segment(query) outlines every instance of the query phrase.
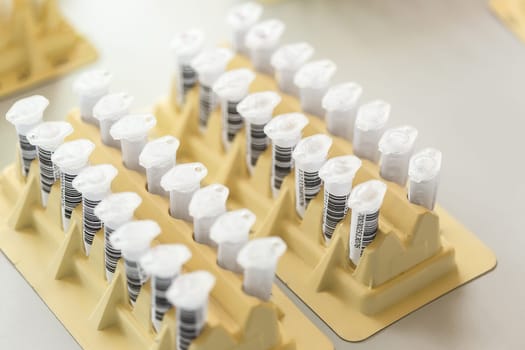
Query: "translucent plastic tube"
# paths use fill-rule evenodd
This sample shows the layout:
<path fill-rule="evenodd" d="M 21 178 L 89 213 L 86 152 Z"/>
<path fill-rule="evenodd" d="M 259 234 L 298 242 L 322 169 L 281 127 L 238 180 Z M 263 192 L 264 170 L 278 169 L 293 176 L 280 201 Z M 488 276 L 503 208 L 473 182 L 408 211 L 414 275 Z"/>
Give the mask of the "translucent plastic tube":
<path fill-rule="evenodd" d="M 58 167 L 54 165 L 51 159 L 52 155 L 55 151 L 63 142 L 65 137 L 73 132 L 73 128 L 70 123 L 59 121 L 50 121 L 48 122 L 44 122 L 38 125 L 27 134 L 27 139 L 30 144 L 36 147 L 39 161 L 41 192 L 41 200 L 43 207 L 47 206 L 48 197 L 52 186 L 59 179 L 60 175 Z"/>
<path fill-rule="evenodd" d="M 227 16 L 227 22 L 232 30 L 231 40 L 233 48 L 236 52 L 247 56 L 249 52 L 245 44 L 245 37 L 250 28 L 258 21 L 263 11 L 263 9 L 261 5 L 255 2 L 248 1 L 233 7 L 229 12 Z"/>
<path fill-rule="evenodd" d="M 217 218 L 221 215 L 226 212 L 226 201 L 229 194 L 229 190 L 226 186 L 219 184 L 212 184 L 195 191 L 192 197 L 189 206 L 189 214 L 193 217 L 194 231 L 194 237 L 195 241 L 204 244 L 215 246 L 215 242 L 210 239 L 210 228 Z"/>
<path fill-rule="evenodd" d="M 116 176 L 118 172 L 116 168 L 109 164 L 103 164 L 85 167 L 72 182 L 73 187 L 82 195 L 83 221 L 83 238 L 86 257 L 89 256 L 91 246 L 92 246 L 95 234 L 103 227 L 103 223 L 99 217 L 95 215 L 94 210 L 101 200 L 111 193 L 111 183 Z"/>
<path fill-rule="evenodd" d="M 328 131 L 333 135 L 352 141 L 354 132 L 354 126 L 356 118 L 356 114 L 357 104 L 363 90 L 361 86 L 352 82 L 332 86 L 327 92 L 322 99 L 322 106 L 326 111 L 325 120 Z"/>
<path fill-rule="evenodd" d="M 353 142 L 353 148 L 354 154 L 361 158 L 367 159 L 375 163 L 379 161 L 379 153 L 378 144 L 381 137 L 386 129 L 386 125 L 388 121 L 391 107 L 389 103 L 379 100 L 375 100 L 363 105 L 358 109 L 357 116 L 355 123 Z"/>
<path fill-rule="evenodd" d="M 122 93 L 117 93 L 105 95 L 97 102 L 93 108 L 93 116 L 98 122 L 100 129 L 101 139 L 104 144 L 108 146 L 120 149 L 121 146 L 119 141 L 114 139 L 110 134 L 110 130 L 114 123 L 123 117 L 129 114 L 129 109 L 133 99 L 133 97 L 126 93 L 120 92 Z"/>
<path fill-rule="evenodd" d="M 156 332 L 160 332 L 163 318 L 165 314 L 172 306 L 166 296 L 167 291 L 174 281 L 180 274 L 182 265 L 188 261 L 191 257 L 191 252 L 185 245 L 179 244 L 164 244 L 152 248 L 140 258 L 140 266 L 143 268 L 147 275 L 151 276 L 151 318 L 152 324 Z"/>
<path fill-rule="evenodd" d="M 175 218 L 185 220 L 191 222 L 192 218 L 189 212 L 189 207 L 190 201 L 194 193 L 200 188 L 200 184 L 202 180 L 208 173 L 207 168 L 201 163 L 195 162 L 197 163 L 188 163 L 180 164 L 175 166 L 161 177 L 161 187 L 170 193 L 170 215 Z"/>
<path fill-rule="evenodd" d="M 294 77 L 294 83 L 299 88 L 299 92 L 302 110 L 306 113 L 314 115 L 322 119 L 325 113 L 322 104 L 322 100 L 328 89 L 332 78 L 336 70 L 336 66 L 331 60 L 319 60 L 304 64 L 297 72 Z"/>
<path fill-rule="evenodd" d="M 256 70 L 262 73 L 273 75 L 274 72 L 271 63 L 271 57 L 279 45 L 280 39 L 285 29 L 285 25 L 282 21 L 275 19 L 270 19 L 258 23 L 251 28 L 246 35 L 245 40 L 245 44 L 250 52 L 250 57 L 253 65 Z"/>
<path fill-rule="evenodd" d="M 156 139 L 147 143 L 140 154 L 139 159 L 139 164 L 146 169 L 147 184 L 147 188 L 150 193 L 152 193 L 164 196 L 168 196 L 168 192 L 163 189 L 160 184 L 160 181 L 163 175 L 176 164 L 176 153 L 179 147 L 180 143 L 178 139 L 170 135 L 168 135 Z"/>
<path fill-rule="evenodd" d="M 300 42 L 298 43 L 290 44 L 282 46 L 274 52 L 271 58 L 271 63 L 275 71 L 275 76 L 280 89 L 283 92 L 295 96 L 299 96 L 299 90 L 294 81 L 294 77 L 298 70 L 302 66 L 312 57 L 314 50 L 312 46 L 305 42 Z"/>
<path fill-rule="evenodd" d="M 426 148 L 412 156 L 410 160 L 408 173 L 409 179 L 409 183 L 408 198 L 410 202 L 424 207 L 430 210 L 434 209 L 439 185 L 442 156 L 441 152 L 439 150 L 432 148 Z"/>
<path fill-rule="evenodd" d="M 26 136 L 29 131 L 42 122 L 43 114 L 50 102 L 44 97 L 39 95 L 34 95 L 16 101 L 6 113 L 6 120 L 15 126 L 17 132 L 19 143 L 19 151 L 21 162 L 21 171 L 23 176 L 27 176 L 32 160 L 37 157 L 36 147 L 29 143 Z"/>
<path fill-rule="evenodd" d="M 413 153 L 414 145 L 418 132 L 416 129 L 410 126 L 404 126 L 396 128 L 389 129 L 384 133 L 379 142 L 379 150 L 381 153 L 380 174 L 383 179 L 390 181 L 395 182 L 402 186 L 405 186 L 407 181 L 409 160 Z"/>
<path fill-rule="evenodd" d="M 97 120 L 93 116 L 93 109 L 95 105 L 104 95 L 108 94 L 112 76 L 109 72 L 102 70 L 92 70 L 83 73 L 74 81 L 73 88 L 79 99 L 80 113 L 82 120 L 89 123 L 97 125 Z"/>

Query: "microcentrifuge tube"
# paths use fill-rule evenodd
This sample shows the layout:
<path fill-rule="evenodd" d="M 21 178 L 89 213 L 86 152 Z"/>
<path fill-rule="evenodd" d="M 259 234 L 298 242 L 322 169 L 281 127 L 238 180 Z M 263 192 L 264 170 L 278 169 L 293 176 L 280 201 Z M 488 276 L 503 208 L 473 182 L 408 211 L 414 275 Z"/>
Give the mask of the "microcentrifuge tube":
<path fill-rule="evenodd" d="M 218 265 L 228 270 L 238 273 L 242 273 L 242 268 L 237 262 L 237 257 L 240 250 L 248 240 L 251 227 L 255 222 L 256 218 L 254 213 L 247 209 L 240 209 L 227 212 L 218 217 L 211 227 L 210 232 L 210 237 L 218 246 L 217 261 Z"/>
<path fill-rule="evenodd" d="M 120 92 L 122 93 L 117 93 L 105 95 L 97 102 L 93 108 L 93 116 L 98 121 L 100 129 L 101 139 L 104 144 L 108 146 L 120 149 L 120 141 L 114 139 L 110 134 L 110 130 L 114 123 L 121 118 L 129 114 L 129 109 L 133 99 L 133 97 L 126 93 Z"/>
<path fill-rule="evenodd" d="M 354 154 L 360 158 L 367 159 L 375 163 L 379 161 L 380 154 L 378 148 L 378 143 L 386 128 L 390 113 L 391 107 L 387 102 L 379 100 L 375 100 L 359 107 L 354 129 L 354 135 L 352 143 Z"/>
<path fill-rule="evenodd" d="M 66 142 L 58 147 L 51 157 L 53 164 L 57 166 L 60 172 L 61 192 L 61 202 L 62 222 L 64 233 L 68 230 L 72 212 L 82 201 L 82 195 L 73 187 L 72 183 L 81 170 L 88 166 L 88 159 L 96 146 L 90 140 L 84 139 L 78 139 L 72 141 Z"/>
<path fill-rule="evenodd" d="M 167 196 L 168 192 L 163 189 L 160 184 L 161 177 L 176 164 L 176 153 L 180 143 L 176 137 L 169 135 L 167 135 L 148 142 L 140 153 L 139 160 L 140 165 L 146 169 L 147 184 L 147 188 L 150 193 Z"/>
<path fill-rule="evenodd" d="M 322 100 L 322 106 L 326 111 L 325 118 L 327 129 L 331 134 L 352 141 L 354 132 L 354 126 L 356 118 L 356 110 L 358 101 L 362 93 L 362 87 L 355 83 L 351 82 L 333 86 L 327 91 Z"/>
<path fill-rule="evenodd" d="M 356 173 L 361 166 L 361 161 L 357 156 L 350 155 L 331 158 L 323 165 L 319 171 L 319 176 L 322 180 L 324 184 L 324 200 L 323 215 L 322 230 L 325 241 L 325 243 L 329 243 L 338 223 L 342 221 L 347 212 L 348 200 L 352 187 L 352 183 Z"/>
<path fill-rule="evenodd" d="M 195 191 L 192 197 L 189 206 L 189 214 L 193 217 L 194 237 L 195 241 L 204 244 L 215 246 L 215 242 L 210 239 L 210 228 L 217 218 L 221 215 L 226 212 L 226 201 L 229 194 L 229 190 L 226 186 L 219 184 L 212 184 Z"/>
<path fill-rule="evenodd" d="M 263 10 L 261 5 L 255 2 L 248 1 L 233 7 L 229 12 L 227 16 L 227 22 L 231 28 L 232 32 L 231 39 L 233 48 L 236 52 L 244 55 L 248 55 L 248 50 L 245 44 L 245 37 L 250 28 L 259 20 Z"/>
<path fill-rule="evenodd" d="M 275 19 L 269 19 L 255 24 L 248 32 L 245 37 L 245 44 L 250 53 L 250 58 L 255 69 L 256 70 L 262 73 L 273 75 L 274 71 L 271 62 L 271 57 L 279 45 L 280 39 L 285 29 L 285 25 L 282 21 Z"/>
<path fill-rule="evenodd" d="M 167 291 L 174 281 L 180 274 L 182 265 L 190 259 L 192 254 L 188 248 L 182 244 L 162 244 L 152 248 L 140 258 L 140 266 L 144 269 L 145 273 L 151 277 L 151 318 L 152 324 L 156 332 L 160 332 L 163 318 L 165 314 L 172 306 L 166 296 Z"/>
<path fill-rule="evenodd" d="M 112 245 L 110 239 L 114 231 L 124 224 L 131 221 L 135 211 L 142 202 L 142 198 L 137 194 L 133 192 L 121 192 L 111 194 L 106 197 L 95 207 L 94 212 L 97 217 L 103 222 L 104 230 L 104 255 L 106 275 L 107 281 L 111 281 L 116 269 L 117 263 L 121 256 L 121 251 Z"/>
<path fill-rule="evenodd" d="M 191 62 L 191 66 L 197 73 L 200 87 L 199 94 L 199 125 L 201 132 L 206 129 L 209 117 L 217 105 L 217 99 L 212 89 L 214 83 L 225 70 L 228 63 L 233 57 L 233 53 L 231 50 L 224 48 L 214 48 L 216 49 L 204 51 L 195 57 Z"/>
<path fill-rule="evenodd" d="M 168 299 L 176 309 L 177 336 L 176 341 L 176 350 L 188 350 L 193 340 L 199 336 L 206 323 L 208 308 L 209 295 L 215 284 L 216 279 L 212 274 L 206 271 L 199 270 L 190 273 L 182 274 L 175 279 L 166 294 Z"/>
<path fill-rule="evenodd" d="M 321 185 L 321 179 L 319 175 L 319 170 L 326 161 L 328 152 L 332 144 L 332 139 L 328 136 L 324 134 L 317 134 L 305 138 L 299 141 L 292 154 L 294 160 L 295 170 L 295 185 L 296 211 L 301 218 L 303 218 L 307 207 L 310 201 L 319 193 Z"/>
<path fill-rule="evenodd" d="M 439 183 L 442 158 L 442 154 L 439 150 L 432 148 L 426 148 L 415 154 L 410 159 L 408 172 L 409 180 L 408 198 L 410 202 L 424 207 L 430 210 L 434 210 Z"/>
<path fill-rule="evenodd" d="M 104 198 L 111 193 L 111 183 L 116 176 L 118 172 L 116 168 L 109 164 L 95 165 L 89 166 L 80 171 L 72 183 L 73 187 L 82 194 L 83 222 L 83 239 L 86 256 L 89 256 L 90 251 L 95 235 L 103 226 L 101 219 L 94 214 L 94 209 L 101 201 Z"/>
<path fill-rule="evenodd" d="M 402 186 L 405 186 L 408 175 L 408 169 L 410 157 L 412 156 L 414 145 L 418 132 L 414 127 L 409 126 L 387 129 L 379 141 L 378 148 L 381 153 L 380 170 L 381 177 L 389 181 L 395 182 Z"/>
<path fill-rule="evenodd" d="M 185 220 L 191 223 L 192 219 L 189 213 L 189 206 L 192 196 L 200 187 L 200 182 L 208 173 L 207 168 L 201 163 L 195 162 L 197 163 L 185 163 L 176 165 L 165 174 L 162 176 L 160 184 L 162 188 L 170 193 L 170 215 L 175 218 Z"/>
<path fill-rule="evenodd" d="M 110 133 L 113 138 L 121 142 L 122 159 L 125 166 L 129 169 L 141 172 L 145 170 L 139 165 L 139 155 L 146 144 L 148 137 L 148 133 L 156 124 L 156 119 L 154 115 L 150 114 L 136 114 L 123 117 L 114 123 L 110 129 Z"/>
<path fill-rule="evenodd" d="M 95 105 L 104 95 L 108 94 L 112 76 L 108 71 L 100 70 L 92 70 L 83 73 L 74 81 L 73 88 L 79 99 L 79 102 L 81 119 L 86 122 L 97 125 L 98 120 L 93 117 L 93 109 Z"/>
<path fill-rule="evenodd" d="M 249 94 L 237 105 L 237 110 L 244 119 L 246 128 L 246 158 L 248 170 L 252 173 L 259 157 L 267 148 L 269 141 L 267 136 L 264 131 L 266 124 L 272 119 L 273 111 L 280 102 L 282 97 L 273 91 L 266 91 Z"/>
<path fill-rule="evenodd" d="M 272 119 L 264 128 L 264 132 L 272 140 L 272 166 L 271 183 L 272 193 L 275 198 L 278 194 L 285 176 L 290 173 L 293 165 L 292 153 L 295 147 L 301 138 L 302 134 L 302 130 L 308 123 L 307 117 L 301 113 L 289 113 L 282 114 Z"/>
<path fill-rule="evenodd" d="M 349 243 L 349 259 L 357 266 L 365 248 L 374 240 L 378 228 L 379 212 L 386 190 L 386 184 L 378 180 L 370 180 L 356 186 L 352 191 L 348 200 L 348 207 L 352 210 L 351 215 L 351 219 Z"/>
<path fill-rule="evenodd" d="M 36 147 L 29 143 L 26 136 L 29 131 L 42 122 L 44 110 L 46 109 L 50 102 L 44 97 L 39 95 L 34 95 L 16 101 L 6 113 L 6 120 L 15 126 L 18 136 L 22 175 L 27 177 L 32 160 L 37 157 Z"/>
<path fill-rule="evenodd" d="M 143 284 L 147 281 L 148 277 L 140 264 L 141 258 L 147 253 L 150 248 L 151 241 L 160 234 L 161 229 L 155 221 L 149 220 L 138 220 L 136 221 L 131 221 L 122 225 L 111 235 L 110 242 L 115 248 L 120 250 L 124 259 L 125 269 L 127 280 L 129 300 L 131 305 L 134 306 Z"/>
<path fill-rule="evenodd" d="M 282 92 L 295 96 L 299 96 L 299 90 L 294 81 L 294 77 L 298 70 L 303 65 L 312 57 L 314 50 L 312 46 L 305 42 L 301 42 L 297 43 L 285 45 L 275 51 L 271 58 L 271 63 L 275 71 L 275 76 L 279 87 Z"/>
<path fill-rule="evenodd" d="M 177 102 L 179 105 L 183 105 L 185 101 L 185 97 L 188 91 L 196 85 L 198 78 L 196 73 L 190 63 L 202 50 L 205 36 L 202 30 L 198 29 L 190 29 L 177 34 L 173 39 L 171 43 L 171 47 L 175 54 L 176 74 L 175 78 L 177 86 Z"/>
<path fill-rule="evenodd" d="M 237 109 L 239 102 L 247 95 L 250 85 L 255 78 L 255 73 L 248 69 L 242 68 L 228 71 L 222 74 L 213 85 L 213 89 L 220 101 L 222 117 L 222 139 L 225 150 L 228 150 L 236 135 L 243 128 L 243 120 Z"/>
<path fill-rule="evenodd" d="M 70 123 L 61 121 L 49 121 L 47 122 L 43 122 L 31 130 L 26 136 L 29 143 L 36 147 L 39 161 L 41 192 L 41 200 L 43 207 L 47 206 L 48 197 L 52 186 L 59 178 L 60 174 L 57 166 L 53 164 L 51 157 L 57 148 L 64 142 L 64 138 L 73 132 L 73 128 Z"/>
<path fill-rule="evenodd" d="M 319 60 L 304 64 L 297 72 L 294 77 L 294 83 L 299 89 L 300 100 L 302 109 L 305 113 L 309 113 L 323 119 L 325 113 L 322 104 L 322 100 L 328 89 L 332 77 L 336 70 L 336 66 L 331 60 Z"/>
<path fill-rule="evenodd" d="M 242 267 L 244 272 L 243 287 L 245 293 L 256 297 L 264 301 L 268 301 L 271 296 L 271 291 L 275 275 L 275 272 L 279 258 L 283 255 L 286 250 L 286 244 L 280 237 L 266 237 L 264 238 L 258 238 L 247 242 L 240 251 L 237 258 L 238 264 Z"/>

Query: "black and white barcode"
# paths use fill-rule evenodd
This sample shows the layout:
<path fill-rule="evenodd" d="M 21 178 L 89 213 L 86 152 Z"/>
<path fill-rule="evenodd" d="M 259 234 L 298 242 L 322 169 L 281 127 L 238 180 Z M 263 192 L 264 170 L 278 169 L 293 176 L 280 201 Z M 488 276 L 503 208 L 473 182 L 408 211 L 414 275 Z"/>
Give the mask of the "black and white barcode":
<path fill-rule="evenodd" d="M 308 172 L 301 169 L 297 169 L 297 178 L 296 191 L 298 191 L 298 198 L 300 206 L 303 207 L 307 206 L 310 201 L 317 195 L 320 189 L 321 184 L 321 180 L 319 176 L 318 171 Z"/>
<path fill-rule="evenodd" d="M 32 160 L 34 160 L 37 156 L 37 151 L 35 146 L 31 145 L 28 141 L 26 136 L 22 135 L 18 135 L 19 139 L 20 149 L 22 161 L 23 176 L 27 176 L 31 165 Z"/>
<path fill-rule="evenodd" d="M 200 101 L 199 122 L 201 127 L 206 127 L 210 116 L 216 104 L 215 98 L 213 90 L 209 87 L 201 84 L 200 87 L 200 98 L 199 96 Z"/>
<path fill-rule="evenodd" d="M 82 197 L 80 193 L 72 186 L 72 181 L 76 178 L 77 174 L 69 174 L 62 172 L 60 173 L 61 183 L 61 196 L 63 212 L 66 219 L 71 219 L 71 214 L 74 209 L 78 205 L 82 202 Z"/>
<path fill-rule="evenodd" d="M 225 118 L 227 126 L 226 124 L 227 141 L 232 142 L 237 133 L 240 131 L 243 125 L 243 120 L 240 114 L 238 113 L 237 108 L 238 102 L 228 101 L 226 107 L 226 111 L 222 112 L 227 114 Z"/>
<path fill-rule="evenodd" d="M 361 249 L 360 254 L 361 255 L 366 247 L 373 241 L 376 235 L 378 227 L 379 210 L 373 213 L 360 213 L 357 215 L 356 234 L 356 238 L 354 244 L 354 248 Z"/>
<path fill-rule="evenodd" d="M 189 349 L 192 340 L 193 340 L 201 333 L 202 327 L 204 323 L 203 316 L 203 309 L 191 310 L 178 309 L 177 312 L 177 350 L 185 350 Z"/>
<path fill-rule="evenodd" d="M 155 319 L 159 321 L 162 321 L 165 314 L 172 306 L 166 297 L 166 293 L 173 281 L 173 278 L 163 278 L 154 276 L 152 279 L 152 283 L 154 291 L 153 296 L 153 301 L 152 305 Z"/>
<path fill-rule="evenodd" d="M 121 256 L 121 250 L 114 248 L 110 241 L 110 237 L 115 230 L 107 226 L 104 226 L 104 231 L 105 253 L 105 267 L 107 271 L 113 274 L 116 270 L 117 263 Z"/>
<path fill-rule="evenodd" d="M 129 298 L 131 303 L 134 304 L 136 301 L 141 289 L 142 285 L 142 279 L 140 266 L 138 262 L 132 261 L 125 259 L 125 268 L 127 280 L 128 292 Z"/>
<path fill-rule="evenodd" d="M 255 166 L 257 161 L 259 157 L 266 149 L 268 145 L 268 138 L 264 132 L 265 124 L 249 124 L 249 129 L 247 133 L 247 146 L 250 151 L 250 165 Z"/>
<path fill-rule="evenodd" d="M 189 90 L 195 86 L 197 81 L 197 75 L 195 71 L 190 65 L 186 65 L 182 64 L 179 68 L 181 73 L 180 75 L 181 79 L 182 97 L 184 101 L 184 99 Z"/>
<path fill-rule="evenodd" d="M 58 174 L 58 170 L 53 164 L 51 158 L 53 152 L 42 149 L 41 147 L 37 147 L 37 151 L 39 160 L 40 178 L 41 184 L 41 188 L 44 192 L 49 193 L 51 188 L 55 181 Z"/>
<path fill-rule="evenodd" d="M 82 200 L 83 206 L 83 238 L 85 243 L 90 246 L 93 244 L 93 240 L 95 235 L 103 226 L 102 222 L 94 213 L 94 209 L 100 202 L 100 200 L 89 200 L 84 196 Z"/>
<path fill-rule="evenodd" d="M 292 166 L 292 153 L 295 147 L 281 147 L 274 144 L 273 149 L 273 188 L 280 189 L 285 176 L 289 174 L 291 170 Z"/>
<path fill-rule="evenodd" d="M 326 238 L 329 240 L 331 239 L 337 225 L 344 217 L 347 211 L 347 203 L 348 195 L 335 195 L 330 193 L 325 190 L 324 195 L 324 201 L 323 224 L 323 232 Z"/>

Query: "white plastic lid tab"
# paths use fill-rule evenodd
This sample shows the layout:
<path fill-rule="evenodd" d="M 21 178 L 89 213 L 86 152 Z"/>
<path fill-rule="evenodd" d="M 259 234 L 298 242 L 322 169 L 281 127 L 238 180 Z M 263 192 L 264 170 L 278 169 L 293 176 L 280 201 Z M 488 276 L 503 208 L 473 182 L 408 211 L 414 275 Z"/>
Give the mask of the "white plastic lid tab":
<path fill-rule="evenodd" d="M 294 77 L 294 83 L 298 86 L 301 104 L 301 106 L 304 112 L 315 115 L 321 118 L 324 116 L 324 110 L 322 104 L 323 97 L 327 91 L 331 80 L 336 71 L 336 64 L 330 60 L 325 59 L 307 63 L 298 70 Z"/>
<path fill-rule="evenodd" d="M 52 162 L 59 167 L 61 172 L 69 174 L 76 174 L 88 164 L 88 160 L 95 147 L 94 143 L 87 139 L 76 139 L 76 140 L 65 142 L 56 149 L 52 156 Z"/>
<path fill-rule="evenodd" d="M 168 194 L 160 185 L 161 177 L 176 164 L 176 153 L 179 147 L 180 143 L 176 137 L 168 135 L 156 139 L 147 143 L 140 154 L 139 159 L 139 164 L 146 169 L 148 191 L 155 194 L 164 195 Z"/>
<path fill-rule="evenodd" d="M 271 58 L 271 63 L 275 70 L 275 74 L 280 90 L 285 93 L 297 96 L 299 95 L 299 90 L 294 81 L 294 77 L 296 73 L 300 68 L 303 65 L 312 57 L 314 50 L 312 46 L 305 42 L 296 43 L 285 45 L 276 50 Z"/>
<path fill-rule="evenodd" d="M 434 209 L 438 189 L 442 158 L 442 154 L 439 150 L 432 148 L 426 148 L 412 156 L 410 160 L 408 173 L 409 179 L 409 184 L 408 197 L 410 202 L 424 207 L 430 210 Z"/>
<path fill-rule="evenodd" d="M 418 134 L 418 130 L 411 126 L 403 126 L 397 128 L 389 129 L 384 133 L 379 142 L 379 150 L 381 153 L 381 158 L 380 175 L 385 179 L 389 181 L 395 182 L 404 187 L 407 181 L 409 160 L 412 154 L 414 146 L 414 143 Z"/>
<path fill-rule="evenodd" d="M 120 249 L 125 259 L 136 262 L 139 262 L 141 258 L 149 249 L 152 240 L 160 234 L 161 230 L 159 225 L 154 220 L 137 220 L 135 221 L 130 221 L 122 225 L 117 229 L 113 233 L 110 238 L 111 243 L 115 248 Z"/>
<path fill-rule="evenodd" d="M 206 309 L 207 307 L 209 295 L 215 284 L 216 279 L 212 274 L 206 271 L 200 270 L 180 275 L 172 284 L 167 293 L 168 300 L 178 309 L 187 310 L 193 310 Z"/>
<path fill-rule="evenodd" d="M 33 128 L 42 121 L 44 112 L 49 104 L 49 100 L 41 95 L 34 95 L 32 96 L 20 99 L 15 102 L 6 113 L 6 120 L 15 126 L 17 132 L 20 136 L 24 136 Z"/>
<path fill-rule="evenodd" d="M 322 99 L 322 105 L 326 112 L 326 123 L 328 131 L 332 134 L 343 138 L 352 141 L 356 116 L 356 107 L 363 90 L 361 86 L 352 82 L 332 86 L 327 92 Z"/>
<path fill-rule="evenodd" d="M 379 158 L 378 143 L 386 128 L 390 113 L 391 107 L 387 102 L 380 100 L 375 100 L 361 106 L 358 110 L 355 124 L 353 142 L 353 153 L 361 158 L 367 159 L 377 164 Z"/>
<path fill-rule="evenodd" d="M 105 226 L 109 227 L 114 230 L 118 228 L 123 224 L 131 220 L 135 211 L 140 205 L 142 203 L 142 199 L 136 192 L 121 192 L 111 194 L 106 197 L 96 206 L 94 211 L 95 215 L 103 221 Z"/>

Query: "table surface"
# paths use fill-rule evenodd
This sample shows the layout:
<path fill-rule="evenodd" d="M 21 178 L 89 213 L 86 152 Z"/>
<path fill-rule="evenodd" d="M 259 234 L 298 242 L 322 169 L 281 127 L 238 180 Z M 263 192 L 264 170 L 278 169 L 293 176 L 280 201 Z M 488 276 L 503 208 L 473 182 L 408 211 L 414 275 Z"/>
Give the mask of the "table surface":
<path fill-rule="evenodd" d="M 519 333 L 523 330 L 525 283 L 523 279 L 525 236 L 519 233 L 525 195 L 524 167 L 518 151 L 525 149 L 525 102 L 523 84 L 525 73 L 525 45 L 514 37 L 490 12 L 486 1 L 474 0 L 413 1 L 391 0 L 346 1 L 342 0 L 296 0 L 271 3 L 265 9 L 264 18 L 278 17 L 288 25 L 283 42 L 308 41 L 316 48 L 315 58 L 330 58 L 338 64 L 337 82 L 352 80 L 364 86 L 364 101 L 380 97 L 393 105 L 390 125 L 412 124 L 420 130 L 417 147 L 433 146 L 442 150 L 444 157 L 439 202 L 496 252 L 499 263 L 494 271 L 438 299 L 363 342 L 354 344 L 341 340 L 299 301 L 291 295 L 294 301 L 334 342 L 336 349 L 422 348 L 427 349 L 525 349 L 525 337 Z M 229 37 L 224 15 L 234 1 L 112 0 L 61 1 L 62 10 L 99 49 L 101 57 L 95 66 L 106 68 L 114 73 L 113 91 L 124 90 L 135 96 L 134 107 L 148 106 L 167 93 L 173 64 L 169 43 L 173 33 L 198 25 L 207 31 L 209 45 L 222 42 Z M 3 281 L 0 297 L 4 302 L 0 314 L 0 349 L 76 349 L 80 347 L 4 256 L 0 254 L 0 275 Z M 15 99 L 32 94 L 43 94 L 52 101 L 46 113 L 46 119 L 62 119 L 76 103 L 71 87 L 75 73 L 0 102 L 0 114 L 4 115 Z M 4 166 L 14 159 L 16 135 L 10 124 L 0 117 L 0 138 L 4 140 L 0 153 L 0 165 Z"/>

